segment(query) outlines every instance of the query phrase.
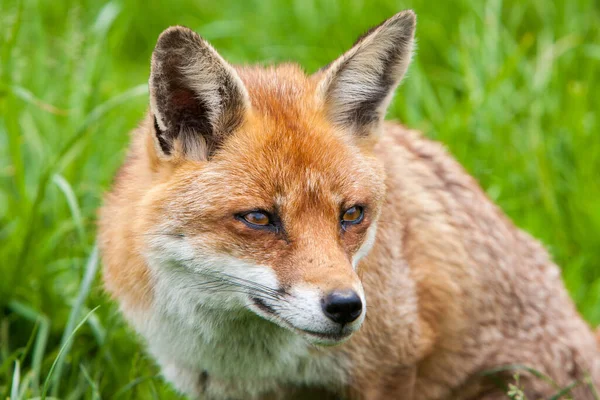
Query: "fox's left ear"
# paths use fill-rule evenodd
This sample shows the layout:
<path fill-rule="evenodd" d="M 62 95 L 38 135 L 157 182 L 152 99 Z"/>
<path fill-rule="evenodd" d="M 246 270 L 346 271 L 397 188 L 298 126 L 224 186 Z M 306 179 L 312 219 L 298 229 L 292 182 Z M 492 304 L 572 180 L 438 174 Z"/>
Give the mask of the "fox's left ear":
<path fill-rule="evenodd" d="M 332 63 L 317 73 L 318 83 L 317 92 L 331 120 L 336 124 L 353 129 L 357 135 L 364 136 L 376 129 L 383 119 L 394 92 L 406 72 L 412 56 L 416 21 L 414 11 L 408 10 L 397 14 L 375 27 L 359 38 L 352 48 Z"/>

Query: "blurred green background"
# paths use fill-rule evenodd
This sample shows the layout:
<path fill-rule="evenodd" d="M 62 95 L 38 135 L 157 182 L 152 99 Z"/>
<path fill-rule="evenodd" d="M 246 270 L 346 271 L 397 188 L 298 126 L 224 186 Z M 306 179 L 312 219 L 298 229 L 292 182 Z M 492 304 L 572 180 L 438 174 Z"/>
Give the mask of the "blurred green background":
<path fill-rule="evenodd" d="M 600 7 L 597 0 L 518 0 L 394 1 L 233 0 L 159 2 L 151 0 L 80 1 L 0 0 L 0 398 L 29 398 L 46 394 L 61 398 L 176 398 L 158 377 L 156 368 L 102 291 L 98 276 L 98 257 L 94 249 L 96 211 L 126 150 L 129 132 L 146 111 L 149 58 L 158 34 L 170 24 L 188 25 L 209 40 L 232 63 L 273 63 L 296 60 L 310 73 L 338 56 L 366 29 L 404 8 L 414 8 L 418 15 L 418 50 L 412 67 L 391 108 L 390 116 L 443 142 L 518 225 L 542 240 L 562 267 L 566 284 L 584 317 L 594 325 L 600 323 L 600 95 Z"/>

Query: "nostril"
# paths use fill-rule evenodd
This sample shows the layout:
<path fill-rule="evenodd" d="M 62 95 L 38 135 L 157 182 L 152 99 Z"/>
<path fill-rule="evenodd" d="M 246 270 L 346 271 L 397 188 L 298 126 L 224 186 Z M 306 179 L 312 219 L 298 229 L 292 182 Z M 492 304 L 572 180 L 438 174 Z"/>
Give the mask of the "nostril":
<path fill-rule="evenodd" d="M 360 298 L 357 293 L 351 290 L 343 290 L 341 291 L 333 291 L 323 298 L 322 303 L 322 308 L 324 313 L 328 318 L 337 323 L 344 324 L 349 323 L 357 319 L 360 315 L 362 311 L 362 303 Z"/>

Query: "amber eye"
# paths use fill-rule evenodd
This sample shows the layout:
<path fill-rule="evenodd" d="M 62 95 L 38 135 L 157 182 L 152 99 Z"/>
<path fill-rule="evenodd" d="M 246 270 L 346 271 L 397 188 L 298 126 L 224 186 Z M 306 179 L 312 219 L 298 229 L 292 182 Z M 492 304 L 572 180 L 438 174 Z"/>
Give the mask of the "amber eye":
<path fill-rule="evenodd" d="M 346 210 L 342 216 L 342 223 L 347 224 L 357 224 L 361 222 L 363 218 L 363 208 L 359 206 L 354 206 Z"/>
<path fill-rule="evenodd" d="M 252 229 L 265 230 L 277 233 L 281 231 L 282 227 L 282 223 L 277 214 L 272 214 L 267 211 L 263 210 L 255 210 L 238 213 L 233 216 L 237 219 L 242 222 Z"/>
<path fill-rule="evenodd" d="M 266 226 L 270 224 L 271 222 L 269 217 L 265 214 L 261 212 L 251 212 L 242 216 L 243 219 L 248 223 L 259 226 Z"/>
<path fill-rule="evenodd" d="M 266 228 L 267 229 L 274 227 L 273 221 L 267 212 L 257 211 L 252 211 L 236 215 L 236 218 L 243 222 L 251 228 L 260 229 Z"/>

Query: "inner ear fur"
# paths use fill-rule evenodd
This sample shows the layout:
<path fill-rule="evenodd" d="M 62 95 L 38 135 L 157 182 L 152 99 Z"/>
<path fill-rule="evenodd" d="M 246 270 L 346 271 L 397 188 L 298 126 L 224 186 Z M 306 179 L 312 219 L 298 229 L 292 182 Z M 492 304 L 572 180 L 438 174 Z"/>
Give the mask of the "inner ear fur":
<path fill-rule="evenodd" d="M 158 150 L 165 156 L 171 156 L 176 151 L 186 157 L 208 159 L 214 153 L 226 136 L 239 126 L 250 103 L 247 91 L 237 73 L 208 43 L 192 30 L 179 26 L 166 29 L 159 37 L 152 56 L 151 69 L 149 84 L 151 109 Z"/>
<path fill-rule="evenodd" d="M 379 125 L 384 117 L 395 90 L 406 73 L 413 54 L 416 17 L 413 11 L 409 10 L 399 13 L 372 28 L 358 39 L 350 50 L 317 73 L 319 81 L 317 93 L 324 105 L 329 117 L 334 124 L 350 128 L 359 135 L 366 135 Z"/>

